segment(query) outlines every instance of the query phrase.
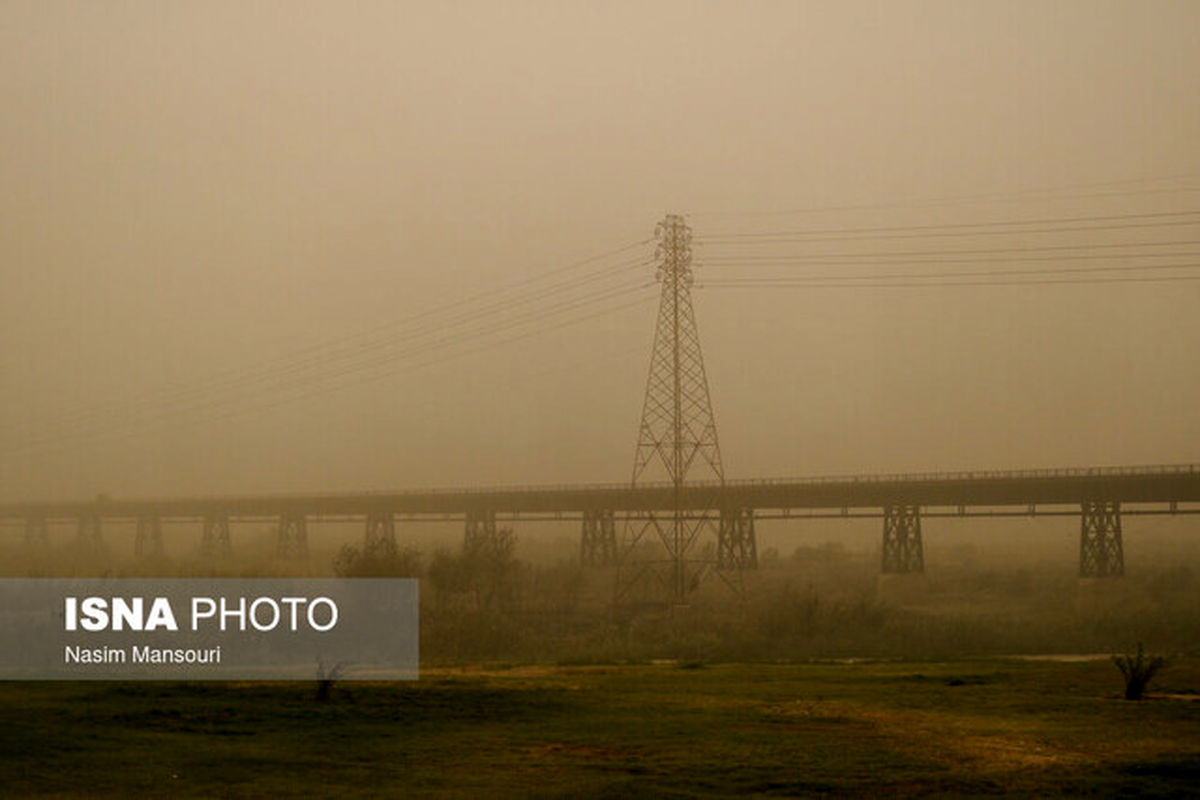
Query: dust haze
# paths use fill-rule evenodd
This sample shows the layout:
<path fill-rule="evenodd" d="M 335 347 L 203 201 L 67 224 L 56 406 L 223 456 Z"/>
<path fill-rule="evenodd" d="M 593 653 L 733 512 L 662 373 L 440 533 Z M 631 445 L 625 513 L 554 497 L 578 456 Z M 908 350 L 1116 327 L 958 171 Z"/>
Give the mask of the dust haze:
<path fill-rule="evenodd" d="M 0 16 L 0 577 L 419 577 L 421 680 L 346 688 L 319 662 L 313 687 L 299 684 L 4 682 L 0 691 L 0 783 L 21 796 L 262 796 L 456 793 L 469 796 L 1158 795 L 1195 791 L 1200 685 L 1200 468 L 1200 419 L 1200 5 L 1190 0 L 663 2 L 11 2 Z M 683 408 L 705 431 L 686 434 L 740 507 L 682 505 L 685 490 L 719 492 L 674 474 L 673 515 L 640 501 L 635 451 L 681 470 Z M 799 497 L 860 490 L 871 502 L 753 505 L 744 498 L 784 486 Z M 495 509 L 496 487 L 533 487 L 541 509 Z M 931 491 L 918 472 L 962 493 L 935 509 L 894 487 Z M 650 360 L 654 341 L 673 325 L 674 382 Z M 1058 492 L 1050 502 L 1003 494 L 1011 486 Z M 1134 500 L 1092 490 L 1128 486 Z"/>
<path fill-rule="evenodd" d="M 155 6 L 18 3 L 5 6 L 0 78 L 7 119 L 0 131 L 3 395 L 0 399 L 0 500 L 27 501 L 627 482 L 630 472 L 659 296 L 652 232 L 665 213 L 684 213 L 694 236 L 692 294 L 727 478 L 1189 463 L 1198 461 L 1200 246 L 1200 18 L 1188 3 L 924 3 L 892 7 L 865 3 L 655 4 L 360 4 L 352 10 L 317 4 Z M 1071 575 L 1075 541 L 1070 526 L 1042 520 L 994 526 L 952 521 L 927 529 L 931 562 L 978 547 L 1027 569 L 1049 560 Z M 868 561 L 878 554 L 878 523 L 760 523 L 760 549 L 780 556 L 831 543 Z M 572 526 L 537 524 L 518 530 L 519 556 L 551 565 L 578 546 Z M 459 545 L 459 524 L 409 525 L 399 536 L 425 554 Z M 354 526 L 314 525 L 314 564 L 329 570 L 341 544 L 362 536 Z M 168 555 L 193 557 L 196 534 L 168 528 Z M 131 550 L 119 524 L 104 531 L 116 570 Z M 1185 520 L 1160 520 L 1155 529 L 1189 552 Z"/>
<path fill-rule="evenodd" d="M 892 6 L 866 3 L 626 4 L 483 3 L 191 5 L 8 3 L 2 13 L 0 167 L 3 369 L 1 495 L 6 500 L 627 481 L 653 331 L 654 289 L 602 301 L 587 292 L 625 283 L 570 284 L 571 271 L 528 311 L 546 324 L 468 335 L 502 311 L 470 298 L 535 282 L 555 269 L 649 238 L 664 213 L 686 213 L 697 239 L 724 233 L 877 228 L 1190 211 L 1197 207 L 1199 24 L 1190 3 L 920 3 Z M 1198 459 L 1196 282 L 903 289 L 704 288 L 705 282 L 753 272 L 752 251 L 697 247 L 695 304 L 728 476 L 746 477 L 1189 462 Z M 809 244 L 804 254 L 877 249 L 879 267 L 808 267 L 808 273 L 915 271 L 888 261 L 894 251 L 1196 239 L 1196 226 L 995 237 Z M 594 263 L 631 283 L 654 284 L 654 265 L 616 269 L 649 246 Z M 550 313 L 557 296 L 580 304 Z M 353 354 L 369 340 L 374 362 Z"/>

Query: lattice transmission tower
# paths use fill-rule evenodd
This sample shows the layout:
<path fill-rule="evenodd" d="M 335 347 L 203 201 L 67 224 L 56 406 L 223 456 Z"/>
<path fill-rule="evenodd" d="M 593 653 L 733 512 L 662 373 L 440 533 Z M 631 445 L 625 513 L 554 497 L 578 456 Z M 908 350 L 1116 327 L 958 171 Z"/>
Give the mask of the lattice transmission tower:
<path fill-rule="evenodd" d="M 658 270 L 656 276 L 662 286 L 653 347 L 633 467 L 632 486 L 668 480 L 674 491 L 674 509 L 667 518 L 656 514 L 628 520 L 623 533 L 620 590 L 625 591 L 654 575 L 673 603 L 683 603 L 709 568 L 743 565 L 717 555 L 739 550 L 727 532 L 746 531 L 745 523 L 724 525 L 725 514 L 716 515 L 716 504 L 724 478 L 721 455 L 690 290 L 692 283 L 691 230 L 680 215 L 668 215 L 656 228 Z M 704 512 L 685 512 L 680 497 L 687 482 L 704 482 L 713 487 L 713 501 Z M 718 532 L 718 548 L 713 552 L 698 545 L 708 531 Z"/>

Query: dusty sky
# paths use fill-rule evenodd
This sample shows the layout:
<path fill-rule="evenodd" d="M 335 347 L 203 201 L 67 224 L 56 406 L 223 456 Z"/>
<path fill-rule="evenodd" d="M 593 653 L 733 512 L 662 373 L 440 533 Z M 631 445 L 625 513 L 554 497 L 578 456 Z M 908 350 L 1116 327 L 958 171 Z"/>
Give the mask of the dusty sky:
<path fill-rule="evenodd" d="M 482 3 L 4 3 L 0 8 L 0 499 L 628 480 L 654 322 L 654 271 L 646 245 L 578 263 L 647 239 L 664 213 L 686 213 L 697 237 L 752 231 L 849 230 L 1110 216 L 1116 229 L 1018 235 L 788 244 L 771 254 L 878 251 L 869 265 L 753 264 L 754 248 L 698 244 L 695 300 L 728 477 L 1200 461 L 1200 281 L 903 288 L 717 288 L 719 277 L 951 268 L 889 262 L 895 251 L 1200 241 L 1200 225 L 1121 227 L 1136 216 L 1200 210 L 1200 5 L 1193 2 L 972 2 L 532 3 L 498 0 Z M 1055 262 L 995 262 L 961 269 L 1052 268 Z M 1076 266 L 1139 264 L 1084 257 Z"/>

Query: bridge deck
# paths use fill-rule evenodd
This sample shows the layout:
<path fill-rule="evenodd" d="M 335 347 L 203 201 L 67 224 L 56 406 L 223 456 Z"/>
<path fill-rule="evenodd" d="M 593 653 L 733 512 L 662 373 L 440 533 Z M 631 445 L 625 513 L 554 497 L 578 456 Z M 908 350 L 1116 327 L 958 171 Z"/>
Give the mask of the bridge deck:
<path fill-rule="evenodd" d="M 1200 503 L 1200 465 L 1186 465 L 953 473 L 911 474 L 727 481 L 724 485 L 709 483 L 688 484 L 679 495 L 679 507 L 693 511 L 736 506 L 771 511 L 878 508 L 895 504 L 987 507 L 1078 504 L 1089 499 L 1129 503 Z M 72 518 L 92 514 L 107 518 L 130 518 L 152 514 L 164 518 L 183 518 L 222 514 L 237 517 L 268 517 L 286 513 L 319 516 L 359 516 L 377 512 L 410 515 L 459 515 L 476 512 L 504 514 L 570 514 L 602 510 L 636 513 L 675 509 L 675 492 L 668 483 L 638 486 L 607 484 L 381 492 L 292 494 L 135 499 L 104 497 L 86 501 L 9 503 L 0 505 L 0 520 Z"/>

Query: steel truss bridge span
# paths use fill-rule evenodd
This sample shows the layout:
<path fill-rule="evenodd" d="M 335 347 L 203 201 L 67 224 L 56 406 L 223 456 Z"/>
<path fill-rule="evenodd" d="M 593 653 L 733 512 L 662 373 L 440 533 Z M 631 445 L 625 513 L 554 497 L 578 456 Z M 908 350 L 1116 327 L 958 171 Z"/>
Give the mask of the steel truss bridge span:
<path fill-rule="evenodd" d="M 786 517 L 793 511 L 879 509 L 893 504 L 957 509 L 953 515 L 993 516 L 997 507 L 1025 507 L 1016 514 L 1045 513 L 1036 507 L 1073 505 L 1100 500 L 1141 504 L 1164 504 L 1183 514 L 1179 504 L 1200 502 L 1200 465 L 1184 465 L 819 477 L 791 479 L 735 480 L 687 484 L 678 494 L 678 508 L 694 512 L 739 507 Z M 0 519 L 11 522 L 33 518 L 64 520 L 91 513 L 106 520 L 133 519 L 149 514 L 165 518 L 202 518 L 216 513 L 236 518 L 272 518 L 285 514 L 301 514 L 311 517 L 359 517 L 375 513 L 391 513 L 397 516 L 459 517 L 475 512 L 530 517 L 545 515 L 558 519 L 593 511 L 648 513 L 672 511 L 677 507 L 676 492 L 670 483 L 653 484 L 592 484 L 373 492 L 279 494 L 133 499 L 102 496 L 86 501 L 13 503 L 0 504 Z"/>
<path fill-rule="evenodd" d="M 366 543 L 394 546 L 396 520 L 466 520 L 466 546 L 494 538 L 497 520 L 582 520 L 581 560 L 589 564 L 611 564 L 621 558 L 614 520 L 680 513 L 719 520 L 718 551 L 724 566 L 742 568 L 756 565 L 753 519 L 883 518 L 883 572 L 922 572 L 924 566 L 920 519 L 926 517 L 1081 516 L 1081 575 L 1090 578 L 1123 574 L 1122 514 L 1200 514 L 1200 464 L 1128 467 L 846 476 L 691 483 L 679 488 L 671 484 L 538 486 L 386 492 L 282 494 L 136 499 L 101 496 L 89 501 L 0 504 L 0 522 L 24 526 L 28 544 L 45 541 L 48 523 L 75 522 L 80 540 L 99 543 L 103 523 L 137 521 L 137 553 L 161 552 L 163 522 L 202 521 L 201 550 L 215 553 L 230 549 L 230 521 L 278 520 L 279 555 L 304 555 L 307 551 L 307 524 L 311 521 L 366 521 Z"/>

